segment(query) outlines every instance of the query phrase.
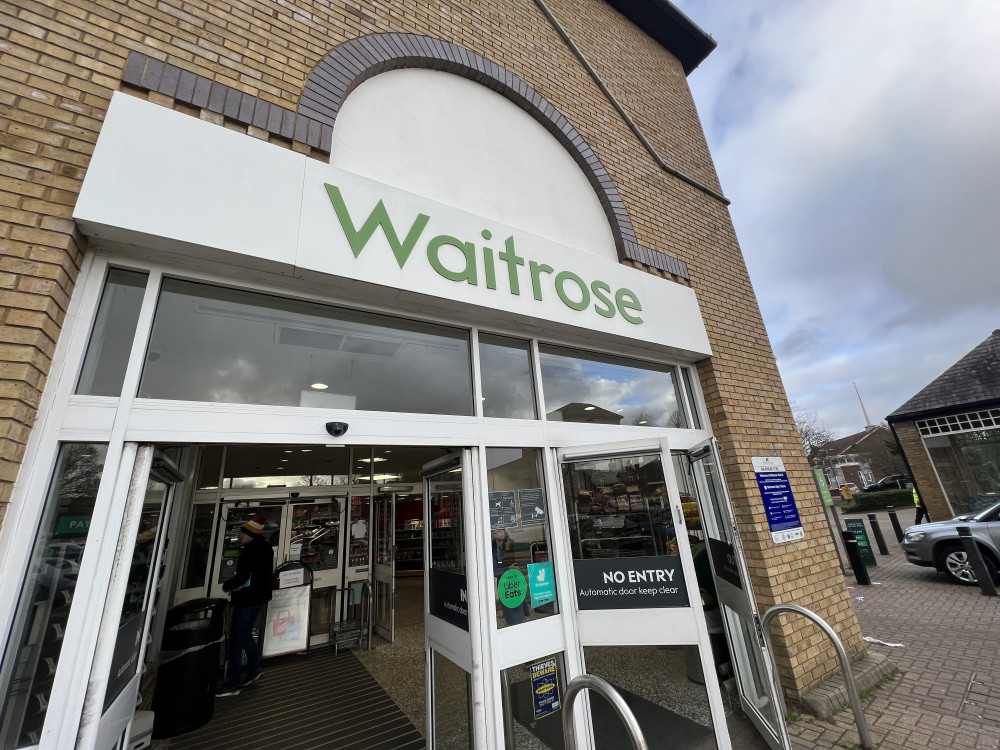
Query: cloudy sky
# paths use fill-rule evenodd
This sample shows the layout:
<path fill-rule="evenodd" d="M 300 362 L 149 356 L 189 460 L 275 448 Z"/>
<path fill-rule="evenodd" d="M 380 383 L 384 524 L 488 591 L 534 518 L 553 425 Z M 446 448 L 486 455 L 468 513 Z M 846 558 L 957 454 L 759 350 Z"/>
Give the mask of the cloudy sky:
<path fill-rule="evenodd" d="M 719 47 L 689 78 L 765 318 L 789 398 L 816 412 L 839 436 L 863 429 L 864 421 L 852 383 L 857 383 L 872 421 L 879 422 L 1000 326 L 1000 3 L 995 0 L 739 0 L 673 0 L 687 14 L 718 41 Z"/>

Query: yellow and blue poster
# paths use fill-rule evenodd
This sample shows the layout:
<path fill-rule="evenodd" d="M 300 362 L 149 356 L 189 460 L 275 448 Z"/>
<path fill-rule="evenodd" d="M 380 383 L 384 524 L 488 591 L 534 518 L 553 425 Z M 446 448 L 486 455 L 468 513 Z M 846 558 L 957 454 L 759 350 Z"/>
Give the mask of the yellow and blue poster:
<path fill-rule="evenodd" d="M 534 718 L 537 720 L 560 709 L 560 694 L 557 669 L 557 660 L 554 656 L 530 665 Z"/>

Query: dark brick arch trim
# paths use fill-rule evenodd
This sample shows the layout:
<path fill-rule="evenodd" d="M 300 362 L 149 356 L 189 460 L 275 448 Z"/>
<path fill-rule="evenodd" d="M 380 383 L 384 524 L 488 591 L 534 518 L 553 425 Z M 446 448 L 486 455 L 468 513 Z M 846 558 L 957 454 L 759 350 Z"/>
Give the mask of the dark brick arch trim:
<path fill-rule="evenodd" d="M 567 150 L 583 171 L 601 202 L 612 230 L 620 260 L 633 260 L 683 278 L 689 279 L 688 268 L 683 261 L 639 244 L 625 205 L 606 169 L 584 139 L 554 105 L 517 76 L 491 61 L 463 47 L 426 36 L 398 33 L 384 33 L 360 37 L 341 44 L 320 61 L 309 76 L 300 99 L 297 113 L 326 125 L 324 136 L 332 137 L 332 128 L 344 100 L 360 84 L 381 73 L 404 68 L 423 68 L 451 73 L 475 81 L 500 94 L 522 108 L 551 133 Z M 331 140 L 324 139 L 322 150 L 329 151 Z"/>

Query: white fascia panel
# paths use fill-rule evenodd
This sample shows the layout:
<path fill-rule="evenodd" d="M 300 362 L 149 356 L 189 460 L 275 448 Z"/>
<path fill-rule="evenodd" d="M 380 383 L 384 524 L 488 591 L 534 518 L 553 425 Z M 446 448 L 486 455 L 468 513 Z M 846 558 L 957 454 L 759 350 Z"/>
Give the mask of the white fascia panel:
<path fill-rule="evenodd" d="M 116 91 L 109 108 L 73 216 L 88 236 L 233 263 L 257 269 L 289 274 L 294 261 L 305 157 L 259 140 Z"/>
<path fill-rule="evenodd" d="M 372 290 L 370 301 L 418 312 L 422 307 L 452 316 L 462 325 L 478 320 L 496 320 L 568 342 L 579 340 L 607 348 L 644 349 L 698 359 L 712 354 L 695 295 L 692 289 L 357 175 L 265 142 L 121 93 L 115 93 L 73 216 L 89 236 L 328 283 L 332 289 L 360 282 Z M 349 215 L 350 231 L 360 230 L 381 200 L 400 240 L 408 236 L 418 216 L 428 217 L 424 225 L 417 225 L 409 255 L 394 255 L 383 227 L 377 227 L 363 246 L 351 247 L 346 224 L 339 219 L 325 185 L 336 185 Z M 636 297 L 641 311 L 614 304 L 618 289 Z M 499 253 L 513 249 L 521 263 L 503 261 Z M 590 299 L 584 310 L 572 308 L 586 296 Z M 562 297 L 556 288 L 560 272 Z M 595 283 L 606 285 L 598 295 Z"/>
<path fill-rule="evenodd" d="M 438 307 L 458 312 L 500 311 L 505 318 L 555 328 L 566 327 L 587 332 L 589 340 L 616 338 L 647 343 L 700 357 L 711 353 L 694 290 L 611 261 L 606 260 L 421 197 L 310 159 L 306 167 L 296 275 L 317 281 L 328 273 L 388 287 L 393 297 L 419 294 L 433 299 Z M 379 205 L 384 206 L 397 241 L 395 253 L 383 229 L 376 229 L 364 245 L 352 248 L 346 233 L 360 230 Z M 614 303 L 617 291 L 623 289 L 633 292 L 642 309 L 624 311 L 642 323 L 629 322 Z M 586 296 L 590 301 L 585 309 L 577 310 L 563 302 L 556 288 L 559 273 L 570 272 L 583 281 L 586 291 L 573 279 L 562 283 L 563 294 L 576 304 Z M 326 185 L 336 186 L 348 214 L 349 226 L 345 227 L 334 208 Z M 604 294 L 611 304 L 601 303 L 593 290 L 594 282 L 606 283 Z M 510 264 L 499 255 L 513 249 L 520 261 Z M 412 232 L 418 238 L 404 251 L 400 251 L 404 238 Z M 596 309 L 614 306 L 611 318 L 598 313 Z M 446 277 L 447 273 L 466 278 L 458 281 Z M 533 274 L 533 264 L 547 269 Z M 440 244 L 442 236 L 452 241 Z M 435 261 L 446 273 L 434 268 Z"/>

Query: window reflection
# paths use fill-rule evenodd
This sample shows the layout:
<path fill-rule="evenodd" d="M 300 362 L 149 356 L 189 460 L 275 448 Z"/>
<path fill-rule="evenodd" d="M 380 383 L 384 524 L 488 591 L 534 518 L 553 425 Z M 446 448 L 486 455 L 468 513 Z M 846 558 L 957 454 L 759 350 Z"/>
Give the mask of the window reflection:
<path fill-rule="evenodd" d="M 525 419 L 537 418 L 534 395 L 528 342 L 497 336 L 481 334 L 479 340 L 480 365 L 483 402 L 483 416 L 490 417 Z"/>
<path fill-rule="evenodd" d="M 234 445 L 226 447 L 225 466 L 222 485 L 224 489 L 250 489 L 274 487 L 340 486 L 348 484 L 349 478 L 351 449 L 343 446 L 283 445 Z M 362 455 L 369 456 L 369 448 L 361 448 Z"/>
<path fill-rule="evenodd" d="M 110 269 L 108 275 L 76 392 L 82 395 L 105 396 L 120 396 L 148 275 L 142 272 Z"/>
<path fill-rule="evenodd" d="M 688 428 L 687 420 L 677 398 L 674 368 L 670 366 L 636 362 L 624 359 L 548 346 L 539 346 L 539 353 L 546 415 L 549 420 L 603 424 L 679 428 Z"/>
<path fill-rule="evenodd" d="M 491 530 L 491 551 L 497 610 L 497 627 L 502 628 L 558 613 L 554 572 L 550 554 L 549 512 L 541 470 L 541 451 L 537 449 L 503 448 L 487 448 L 486 453 L 487 462 L 488 508 Z"/>
<path fill-rule="evenodd" d="M 0 737 L 8 738 L 2 746 L 11 747 L 35 744 L 39 742 L 76 584 L 93 513 L 107 449 L 103 444 L 65 443 L 61 448 L 19 603 L 0 682 L 0 691 L 5 697 L 0 720 Z"/>
<path fill-rule="evenodd" d="M 139 397 L 177 400 L 458 415 L 472 415 L 472 382 L 468 333 L 461 330 L 267 295 L 170 279 L 163 282 L 139 391 Z"/>
<path fill-rule="evenodd" d="M 659 456 L 648 456 L 576 462 L 564 465 L 564 482 L 574 559 L 677 555 L 678 549 L 674 524 L 670 510 L 662 464 Z"/>

